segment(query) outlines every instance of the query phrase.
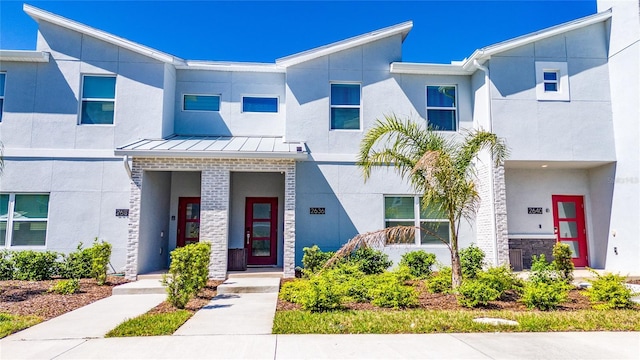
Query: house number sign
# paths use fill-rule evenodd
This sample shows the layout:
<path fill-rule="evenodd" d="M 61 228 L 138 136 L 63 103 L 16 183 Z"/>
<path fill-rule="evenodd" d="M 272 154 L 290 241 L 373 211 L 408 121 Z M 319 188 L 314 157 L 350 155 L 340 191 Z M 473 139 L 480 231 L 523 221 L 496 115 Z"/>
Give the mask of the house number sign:
<path fill-rule="evenodd" d="M 528 214 L 543 214 L 543 208 L 541 207 L 528 207 Z"/>
<path fill-rule="evenodd" d="M 311 207 L 310 210 L 310 214 L 315 215 L 324 215 L 325 213 L 325 208 L 323 207 Z"/>
<path fill-rule="evenodd" d="M 129 209 L 116 209 L 115 212 L 115 216 L 118 217 L 128 217 L 129 213 Z"/>

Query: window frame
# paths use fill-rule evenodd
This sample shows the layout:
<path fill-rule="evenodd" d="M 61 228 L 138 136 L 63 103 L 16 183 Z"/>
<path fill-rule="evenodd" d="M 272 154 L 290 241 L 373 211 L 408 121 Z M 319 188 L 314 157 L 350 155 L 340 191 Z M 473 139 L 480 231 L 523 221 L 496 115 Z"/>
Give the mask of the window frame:
<path fill-rule="evenodd" d="M 459 111 L 458 106 L 459 102 L 458 89 L 458 84 L 426 84 L 425 87 L 425 116 L 427 127 L 429 127 L 429 110 L 437 110 L 454 111 L 455 125 L 455 129 L 449 130 L 434 129 L 434 131 L 441 132 L 458 132 L 460 128 L 459 123 Z M 429 106 L 428 91 L 428 87 L 453 87 L 455 92 L 454 107 L 434 106 Z"/>
<path fill-rule="evenodd" d="M 78 125 L 89 126 L 114 126 L 116 121 L 115 117 L 116 111 L 117 85 L 117 74 L 90 74 L 82 74 L 81 78 L 80 91 L 80 98 L 78 116 Z M 114 110 L 113 111 L 113 118 L 111 124 L 95 124 L 83 123 L 82 108 L 85 101 L 90 102 L 112 102 Z M 86 77 L 108 77 L 114 79 L 114 95 L 112 99 L 106 98 L 88 98 L 84 97 L 84 86 Z"/>
<path fill-rule="evenodd" d="M 567 62 L 535 62 L 535 67 L 536 83 L 535 87 L 536 93 L 536 97 L 538 101 L 570 101 L 570 92 L 568 70 Z M 548 80 L 544 80 L 544 74 L 554 72 L 556 73 L 556 81 Z M 549 91 L 545 90 L 545 83 L 556 83 L 556 91 Z"/>
<path fill-rule="evenodd" d="M 246 113 L 269 114 L 276 114 L 280 112 L 280 97 L 276 95 L 267 95 L 263 94 L 259 95 L 246 94 L 241 96 L 241 105 L 240 109 L 241 113 Z M 276 101 L 276 112 L 246 111 L 244 110 L 244 106 L 245 98 L 262 98 L 275 99 Z"/>
<path fill-rule="evenodd" d="M 192 93 L 183 93 L 182 96 L 182 107 L 181 111 L 186 112 L 202 112 L 207 113 L 216 112 L 220 113 L 221 103 L 221 94 L 212 94 Z M 187 109 L 185 108 L 186 104 L 185 100 L 187 96 L 194 96 L 213 97 L 217 97 L 218 99 L 218 110 L 193 110 Z"/>
<path fill-rule="evenodd" d="M 559 71 L 555 70 L 543 70 L 543 88 L 545 92 L 559 92 L 560 88 L 559 80 L 560 76 L 559 75 Z M 555 75 L 555 79 L 551 80 L 546 79 L 546 74 L 553 74 Z M 555 90 L 547 90 L 547 84 L 551 84 L 555 85 Z"/>
<path fill-rule="evenodd" d="M 29 249 L 35 250 L 47 248 L 49 233 L 49 221 L 51 198 L 51 193 L 16 193 L 2 192 L 0 195 L 9 195 L 7 214 L 6 220 L 0 220 L 0 222 L 6 222 L 5 233 L 5 245 L 0 245 L 0 249 L 20 250 Z M 16 195 L 44 195 L 48 196 L 47 213 L 47 218 L 28 218 L 16 220 L 14 217 L 16 200 Z M 22 222 L 44 222 L 46 225 L 44 245 L 13 245 L 13 231 L 15 223 L 19 223 Z"/>
<path fill-rule="evenodd" d="M 363 87 L 361 82 L 337 81 L 331 81 L 329 84 L 329 130 L 341 132 L 341 131 L 354 132 L 363 132 L 363 100 L 362 93 Z M 335 85 L 358 85 L 359 91 L 359 105 L 333 105 L 331 100 L 332 86 Z M 333 108 L 353 109 L 357 108 L 359 116 L 359 125 L 358 129 L 348 129 L 332 128 L 333 119 L 332 118 L 332 110 Z"/>
<path fill-rule="evenodd" d="M 383 228 L 387 229 L 387 222 L 406 222 L 413 221 L 415 227 L 421 228 L 421 222 L 436 222 L 449 224 L 449 220 L 442 218 L 422 218 L 420 210 L 421 208 L 421 200 L 422 196 L 418 195 L 396 194 L 383 194 Z M 402 219 L 386 218 L 386 208 L 385 203 L 387 198 L 395 198 L 393 197 L 412 198 L 413 200 L 413 219 Z M 446 247 L 447 245 L 441 242 L 422 244 L 421 231 L 415 231 L 413 243 L 399 243 L 391 244 L 385 243 L 385 246 L 409 246 L 432 247 Z M 451 241 L 451 233 L 449 230 L 449 245 Z"/>
<path fill-rule="evenodd" d="M 7 73 L 3 71 L 0 71 L 0 77 L 4 77 L 4 81 L 2 82 L 2 86 L 0 89 L 0 122 L 1 124 L 2 120 L 4 112 L 4 107 L 5 97 L 6 87 Z"/>

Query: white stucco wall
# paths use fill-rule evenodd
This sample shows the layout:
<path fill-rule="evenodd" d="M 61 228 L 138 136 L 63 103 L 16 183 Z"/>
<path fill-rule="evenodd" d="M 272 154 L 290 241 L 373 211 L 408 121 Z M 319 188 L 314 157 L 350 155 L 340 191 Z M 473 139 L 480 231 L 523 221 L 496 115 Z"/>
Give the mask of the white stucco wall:
<path fill-rule="evenodd" d="M 168 264 L 167 262 L 169 222 L 168 218 L 170 199 L 167 195 L 171 188 L 171 172 L 147 171 L 143 174 L 145 187 L 144 185 L 141 196 L 141 213 L 146 214 L 140 218 L 139 236 L 140 240 L 138 250 L 138 273 L 142 274 L 154 271 L 166 269 Z"/>
<path fill-rule="evenodd" d="M 179 199 L 181 197 L 201 197 L 201 171 L 175 171 L 171 173 L 171 188 L 170 192 L 169 239 L 168 246 L 169 252 L 176 248 L 177 241 L 177 231 Z M 167 253 L 167 259 L 169 259 L 168 255 Z"/>

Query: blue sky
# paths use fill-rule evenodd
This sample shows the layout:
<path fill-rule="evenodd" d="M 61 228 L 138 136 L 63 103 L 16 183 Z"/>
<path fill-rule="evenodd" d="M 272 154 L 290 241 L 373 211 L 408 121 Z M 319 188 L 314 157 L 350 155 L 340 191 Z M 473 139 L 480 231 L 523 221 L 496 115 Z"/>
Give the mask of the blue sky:
<path fill-rule="evenodd" d="M 271 62 L 278 58 L 410 20 L 414 23 L 413 29 L 405 41 L 403 49 L 403 61 L 444 63 L 468 57 L 475 49 L 591 14 L 596 12 L 596 0 L 555 1 L 551 0 L 525 1 L 453 1 L 446 1 L 233 1 L 26 1 L 31 5 L 179 57 L 192 60 Z M 22 11 L 22 1 L 0 0 L 0 49 L 35 49 L 37 24 Z"/>

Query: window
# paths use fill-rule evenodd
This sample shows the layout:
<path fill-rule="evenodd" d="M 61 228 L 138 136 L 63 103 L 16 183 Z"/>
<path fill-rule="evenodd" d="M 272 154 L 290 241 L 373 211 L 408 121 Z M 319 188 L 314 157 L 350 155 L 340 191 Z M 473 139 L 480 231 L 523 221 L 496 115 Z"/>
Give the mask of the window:
<path fill-rule="evenodd" d="M 0 73 L 0 122 L 2 121 L 3 107 L 4 103 L 5 87 L 6 74 L 4 73 Z"/>
<path fill-rule="evenodd" d="M 567 69 L 567 63 L 563 62 L 535 62 L 536 80 L 536 95 L 538 100 L 545 101 L 570 101 L 569 86 L 569 79 Z"/>
<path fill-rule="evenodd" d="M 242 97 L 242 111 L 245 112 L 277 113 L 278 111 L 278 97 Z"/>
<path fill-rule="evenodd" d="M 82 96 L 81 124 L 113 124 L 114 120 L 115 94 L 115 87 L 116 77 L 112 76 L 90 76 L 86 75 L 83 77 Z"/>
<path fill-rule="evenodd" d="M 220 96 L 214 95 L 197 95 L 185 94 L 183 97 L 183 111 L 220 111 Z"/>
<path fill-rule="evenodd" d="M 421 197 L 417 196 L 385 196 L 385 227 L 402 226 L 412 226 L 419 227 L 423 230 L 416 232 L 415 238 L 409 238 L 399 239 L 392 243 L 424 245 L 433 245 L 442 244 L 442 240 L 449 242 L 450 238 L 449 229 L 449 222 L 432 207 L 426 207 L 422 204 Z"/>
<path fill-rule="evenodd" d="M 457 131 L 457 111 L 456 90 L 456 86 L 427 86 L 426 96 L 427 112 L 427 125 L 432 129 L 438 131 Z"/>
<path fill-rule="evenodd" d="M 331 97 L 330 101 L 331 109 L 331 130 L 360 130 L 360 105 L 361 99 L 360 84 L 331 84 Z"/>
<path fill-rule="evenodd" d="M 44 246 L 46 242 L 46 235 L 48 218 L 49 194 L 0 194 L 0 246 Z"/>

